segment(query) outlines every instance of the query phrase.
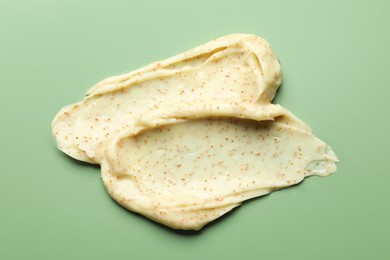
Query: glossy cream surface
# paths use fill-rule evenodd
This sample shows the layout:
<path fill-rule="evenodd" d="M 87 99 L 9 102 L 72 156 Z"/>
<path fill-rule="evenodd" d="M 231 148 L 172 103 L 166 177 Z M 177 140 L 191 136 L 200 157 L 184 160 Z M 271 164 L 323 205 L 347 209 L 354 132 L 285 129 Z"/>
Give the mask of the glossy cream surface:
<path fill-rule="evenodd" d="M 299 183 L 308 175 L 326 176 L 335 171 L 337 158 L 327 145 L 313 135 L 309 127 L 280 105 L 271 103 L 281 82 L 280 65 L 267 42 L 256 35 L 234 34 L 219 38 L 193 49 L 163 61 L 156 62 L 130 73 L 106 79 L 92 87 L 83 101 L 63 108 L 52 121 L 53 132 L 60 150 L 79 160 L 101 164 L 103 181 L 110 196 L 121 205 L 172 228 L 198 230 L 208 223 L 224 214 L 248 199 L 266 194 L 272 191 Z"/>

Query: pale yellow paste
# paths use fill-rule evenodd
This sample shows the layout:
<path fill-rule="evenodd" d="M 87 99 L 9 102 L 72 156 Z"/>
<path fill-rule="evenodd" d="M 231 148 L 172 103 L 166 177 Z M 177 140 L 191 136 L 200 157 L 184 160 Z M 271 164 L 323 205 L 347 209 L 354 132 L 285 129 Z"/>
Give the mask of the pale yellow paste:
<path fill-rule="evenodd" d="M 268 43 L 256 35 L 232 34 L 215 40 L 166 60 L 153 63 L 143 68 L 127 74 L 106 79 L 92 87 L 83 101 L 63 108 L 53 120 L 52 127 L 59 149 L 76 159 L 101 165 L 103 182 L 110 196 L 124 207 L 173 228 L 198 230 L 208 223 L 224 214 L 248 199 L 266 194 L 272 191 L 299 183 L 305 177 L 311 175 L 327 176 L 336 170 L 337 157 L 325 143 L 314 136 L 309 127 L 284 108 L 271 102 L 281 82 L 280 66 Z"/>

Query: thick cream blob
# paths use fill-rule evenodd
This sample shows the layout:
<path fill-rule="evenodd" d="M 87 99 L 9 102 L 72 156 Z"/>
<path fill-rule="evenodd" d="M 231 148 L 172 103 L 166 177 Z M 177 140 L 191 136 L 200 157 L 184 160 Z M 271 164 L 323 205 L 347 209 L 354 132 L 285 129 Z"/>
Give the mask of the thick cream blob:
<path fill-rule="evenodd" d="M 281 82 L 280 66 L 268 43 L 256 35 L 235 34 L 222 37 L 166 60 L 154 63 L 139 70 L 104 80 L 93 87 L 83 101 L 63 108 L 52 121 L 53 132 L 60 150 L 79 160 L 101 164 L 103 181 L 110 196 L 124 207 L 173 228 L 198 230 L 208 223 L 224 214 L 248 199 L 266 194 L 274 190 L 290 186 L 302 181 L 305 176 L 312 175 L 326 176 L 335 171 L 337 158 L 327 145 L 312 134 L 310 128 L 284 108 L 271 102 Z"/>

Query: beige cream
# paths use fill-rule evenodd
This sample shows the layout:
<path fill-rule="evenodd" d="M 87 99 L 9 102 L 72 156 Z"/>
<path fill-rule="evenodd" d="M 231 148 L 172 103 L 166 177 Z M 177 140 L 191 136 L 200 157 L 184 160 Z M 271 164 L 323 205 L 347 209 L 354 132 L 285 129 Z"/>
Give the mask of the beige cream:
<path fill-rule="evenodd" d="M 209 222 L 221 216 L 247 199 L 263 195 L 275 190 L 296 184 L 309 175 L 326 176 L 335 171 L 337 158 L 327 145 L 312 134 L 310 128 L 284 108 L 271 102 L 281 82 L 280 66 L 268 43 L 259 37 L 253 35 L 236 34 L 222 37 L 166 60 L 153 63 L 143 68 L 127 74 L 109 78 L 92 87 L 83 101 L 63 108 L 52 121 L 53 132 L 60 150 L 79 160 L 101 164 L 103 181 L 110 196 L 124 207 L 144 215 L 149 218 L 176 229 L 199 229 Z"/>

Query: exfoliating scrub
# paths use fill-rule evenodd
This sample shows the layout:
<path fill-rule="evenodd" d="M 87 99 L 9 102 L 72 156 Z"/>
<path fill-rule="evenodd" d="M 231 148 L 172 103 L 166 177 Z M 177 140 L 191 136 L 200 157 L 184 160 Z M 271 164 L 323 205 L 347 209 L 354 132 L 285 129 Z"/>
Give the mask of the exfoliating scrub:
<path fill-rule="evenodd" d="M 109 195 L 123 207 L 175 229 L 198 230 L 211 221 L 221 216 L 248 199 L 261 196 L 276 190 L 296 184 L 311 175 L 327 176 L 336 170 L 337 158 L 330 147 L 314 136 L 308 126 L 286 109 L 272 101 L 281 82 L 280 65 L 269 44 L 263 39 L 254 35 L 234 34 L 219 38 L 171 58 L 157 62 L 127 74 L 107 78 L 91 88 L 82 102 L 63 107 L 53 120 L 52 127 L 58 148 L 75 159 L 101 165 L 102 180 Z"/>

